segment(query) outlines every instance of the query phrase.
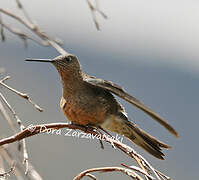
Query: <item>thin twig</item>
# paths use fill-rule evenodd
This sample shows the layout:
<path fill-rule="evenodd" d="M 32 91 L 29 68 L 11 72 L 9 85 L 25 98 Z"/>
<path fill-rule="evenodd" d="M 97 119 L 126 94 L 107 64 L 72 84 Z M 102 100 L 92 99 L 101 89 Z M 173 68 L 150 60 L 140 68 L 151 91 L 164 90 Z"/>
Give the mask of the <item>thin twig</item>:
<path fill-rule="evenodd" d="M 28 157 L 29 159 L 27 149 L 26 143 L 24 138 L 23 140 L 23 158 L 24 156 L 23 163 L 24 163 L 26 168 L 25 169 L 25 175 L 27 175 L 29 171 L 29 164 Z"/>
<path fill-rule="evenodd" d="M 140 160 L 144 167 L 150 169 L 154 174 L 157 178 L 159 180 L 161 180 L 161 178 L 158 174 L 153 167 L 149 162 L 144 159 L 146 158 L 144 158 L 139 154 L 136 155 L 140 158 Z"/>
<path fill-rule="evenodd" d="M 39 27 L 35 24 L 32 23 L 32 21 L 26 20 L 23 18 L 18 16 L 7 10 L 0 8 L 0 12 L 2 12 L 2 13 L 11 17 L 18 21 L 29 29 L 37 35 L 42 39 L 48 43 L 57 50 L 60 54 L 64 55 L 65 54 L 70 54 L 66 52 L 55 40 L 55 39 L 50 38 L 49 36 L 44 33 L 45 32 L 40 31 Z"/>
<path fill-rule="evenodd" d="M 0 100 L 0 112 L 4 118 L 5 119 L 9 122 L 8 123 L 13 131 L 16 132 L 14 125 L 6 111 L 2 103 L 1 102 Z"/>
<path fill-rule="evenodd" d="M 1 24 L 0 28 L 0 32 L 2 41 L 5 41 L 6 38 L 5 37 L 3 25 L 3 23 L 2 18 L 0 13 L 0 26 Z"/>
<path fill-rule="evenodd" d="M 19 91 L 11 87 L 4 83 L 5 82 L 0 81 L 0 84 L 11 91 L 15 93 L 21 97 L 25 99 L 30 103 L 38 110 L 41 112 L 43 111 L 43 109 L 33 102 L 29 96 L 27 95 L 29 94 L 19 92 Z"/>
<path fill-rule="evenodd" d="M 104 149 L 104 146 L 102 140 L 99 139 L 100 144 L 102 149 Z"/>
<path fill-rule="evenodd" d="M 27 179 L 32 180 L 41 180 L 43 179 L 40 175 L 31 164 L 30 162 L 29 165 L 29 170 L 27 176 L 26 174 L 26 178 L 23 178 L 24 172 L 24 168 L 22 163 L 21 163 L 23 158 L 20 153 L 18 153 L 16 154 L 17 149 L 16 146 L 3 146 L 5 147 L 0 147 L 0 152 L 6 161 L 7 161 L 8 165 L 11 165 L 14 159 L 16 163 L 16 168 L 14 172 L 16 178 L 19 180 Z"/>
<path fill-rule="evenodd" d="M 95 9 L 93 5 L 91 4 L 89 0 L 87 0 L 87 3 L 90 9 L 93 21 L 95 24 L 97 30 L 100 30 L 100 27 L 95 13 Z"/>
<path fill-rule="evenodd" d="M 12 167 L 14 157 L 13 159 L 10 154 L 9 152 L 8 154 L 8 148 L 9 150 L 11 146 L 7 147 L 9 146 L 5 147 L 0 147 L 0 153 L 10 167 L 11 165 Z M 14 173 L 16 178 L 19 180 L 21 180 L 21 178 L 20 178 L 22 175 L 18 168 L 19 164 L 20 163 L 16 163 L 15 171 L 12 173 Z M 15 162 L 17 162 L 16 160 Z"/>
<path fill-rule="evenodd" d="M 33 22 L 32 21 L 29 15 L 25 9 L 20 1 L 21 0 L 16 0 L 17 5 L 19 9 L 21 9 L 24 15 L 29 22 Z"/>
<path fill-rule="evenodd" d="M 96 12 L 97 12 L 105 19 L 107 19 L 107 16 L 100 10 L 98 1 L 96 0 L 95 3 L 96 1 L 96 6 L 94 7 L 90 1 L 91 0 L 87 0 L 87 2 L 89 9 L 90 9 L 93 21 L 95 24 L 97 30 L 100 30 L 100 26 L 97 19 Z"/>
<path fill-rule="evenodd" d="M 5 98 L 1 92 L 0 93 L 0 97 L 6 105 L 13 115 L 17 122 L 21 130 L 22 129 L 24 128 L 24 127 L 21 122 L 21 121 L 14 110 Z"/>
<path fill-rule="evenodd" d="M 30 24 L 34 24 L 33 20 L 32 20 L 24 7 L 20 1 L 21 0 L 16 0 L 17 5 L 19 9 L 23 12 L 24 16 L 26 19 Z M 56 38 L 50 38 L 59 45 L 62 46 L 63 44 L 63 43 L 60 39 Z M 45 45 L 43 46 L 49 46 L 49 44 L 45 41 L 41 42 Z"/>
<path fill-rule="evenodd" d="M 24 126 L 18 116 L 14 110 L 2 94 L 0 91 L 0 96 L 3 101 L 11 112 L 16 120 L 18 125 L 19 125 L 20 131 L 23 131 L 25 127 Z M 28 156 L 26 144 L 25 139 L 23 139 L 23 148 L 24 158 L 23 162 L 26 164 L 26 169 L 25 174 L 29 173 L 28 172 Z"/>
<path fill-rule="evenodd" d="M 146 176 L 151 180 L 156 179 L 150 175 L 147 173 L 145 173 L 147 172 L 142 169 L 138 167 L 134 166 L 127 166 L 127 165 L 122 163 L 121 165 L 125 167 L 134 171 L 136 171 Z"/>
<path fill-rule="evenodd" d="M 33 38 L 29 36 L 23 32 L 19 29 L 12 27 L 9 25 L 4 23 L 0 23 L 2 26 L 3 27 L 5 28 L 12 33 L 17 35 L 18 36 L 19 36 L 25 43 L 27 39 L 31 40 L 42 46 L 49 46 L 49 44 L 45 41 L 41 41 Z"/>
<path fill-rule="evenodd" d="M 0 83 L 2 83 L 10 78 L 10 76 L 8 76 L 4 77 L 4 78 L 0 80 Z"/>
<path fill-rule="evenodd" d="M 161 172 L 157 170 L 155 170 L 159 176 L 160 175 L 163 179 L 170 180 L 172 179 Z"/>
<path fill-rule="evenodd" d="M 97 180 L 97 178 L 93 175 L 89 173 L 88 173 L 84 176 L 87 176 L 94 180 Z"/>
<path fill-rule="evenodd" d="M 108 17 L 101 9 L 100 11 L 99 2 L 98 0 L 95 0 L 96 7 L 95 8 L 98 13 L 102 15 L 101 16 L 105 19 L 108 19 Z"/>
<path fill-rule="evenodd" d="M 0 91 L 0 96 L 3 101 L 11 112 L 16 120 L 18 125 L 19 125 L 20 131 L 23 131 L 25 127 L 24 126 L 18 116 L 14 110 L 8 102 L 1 92 Z M 25 139 L 21 140 L 23 141 L 23 152 L 24 158 L 23 162 L 25 163 L 26 167 L 25 173 L 27 176 L 28 170 L 28 156 L 26 144 Z M 14 127 L 11 129 L 15 130 L 13 123 L 10 123 L 11 127 Z M 1 83 L 3 83 L 3 81 L 4 81 L 9 77 L 5 77 L 2 81 L 1 79 Z M 8 121 L 11 121 L 9 118 Z"/>

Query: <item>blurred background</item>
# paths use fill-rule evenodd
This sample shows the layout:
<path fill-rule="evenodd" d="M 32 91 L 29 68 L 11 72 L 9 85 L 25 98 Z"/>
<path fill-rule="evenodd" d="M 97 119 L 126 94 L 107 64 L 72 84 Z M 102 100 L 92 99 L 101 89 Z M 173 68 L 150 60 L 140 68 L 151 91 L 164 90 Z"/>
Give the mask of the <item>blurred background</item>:
<path fill-rule="evenodd" d="M 165 152 L 166 156 L 166 161 L 157 160 L 132 144 L 127 140 L 122 141 L 133 147 L 158 169 L 173 179 L 198 179 L 198 156 L 199 146 L 197 133 L 199 125 L 198 117 L 199 103 L 199 55 L 198 51 L 199 43 L 199 13 L 198 8 L 199 4 L 197 0 L 121 0 L 100 1 L 100 7 L 108 16 L 108 20 L 104 20 L 101 16 L 96 15 L 101 26 L 101 31 L 97 31 L 92 20 L 91 14 L 86 1 L 78 0 L 74 1 L 70 0 L 49 1 L 45 0 L 21 1 L 30 15 L 42 29 L 51 36 L 58 37 L 64 41 L 65 50 L 78 56 L 83 70 L 89 74 L 112 81 L 120 85 L 133 95 L 157 112 L 171 123 L 181 135 L 178 140 L 145 114 L 121 100 L 126 109 L 129 117 L 133 119 L 136 124 L 154 136 L 169 144 L 174 148 Z M 53 58 L 59 54 L 53 49 L 42 47 L 32 42 L 28 42 L 28 48 L 24 48 L 23 42 L 17 37 L 6 31 L 6 43 L 0 43 L 0 67 L 6 68 L 6 74 L 12 77 L 7 83 L 21 91 L 29 93 L 33 100 L 44 108 L 44 112 L 40 113 L 24 100 L 1 87 L 2 91 L 25 125 L 56 122 L 65 122 L 66 118 L 61 111 L 59 105 L 61 94 L 61 82 L 55 68 L 48 64 L 23 62 L 25 58 Z M 27 140 L 30 161 L 35 167 L 44 179 L 71 179 L 83 170 L 94 167 L 109 166 L 119 166 L 122 162 L 131 165 L 136 164 L 124 154 L 105 143 L 105 150 L 101 149 L 98 141 L 94 140 L 76 138 L 45 134 L 32 137 Z M 97 173 L 96 176 L 103 180 L 124 179 L 130 178 L 119 173 Z M 7 123 L 0 115 L 0 134 L 6 136 L 13 135 Z M 1 0 L 0 7 L 8 9 L 15 13 L 19 13 L 14 1 Z M 11 19 L 3 16 L 4 21 L 29 33 L 31 33 Z"/>

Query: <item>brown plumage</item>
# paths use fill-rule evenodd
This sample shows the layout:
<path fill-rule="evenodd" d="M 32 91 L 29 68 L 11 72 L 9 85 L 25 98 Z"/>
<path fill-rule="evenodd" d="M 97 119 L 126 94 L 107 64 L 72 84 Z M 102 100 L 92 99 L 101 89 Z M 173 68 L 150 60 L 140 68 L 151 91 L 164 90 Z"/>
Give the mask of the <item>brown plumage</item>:
<path fill-rule="evenodd" d="M 156 113 L 149 108 L 141 102 L 126 92 L 119 86 L 109 81 L 108 81 L 90 76 L 82 72 L 80 65 L 76 56 L 69 54 L 65 55 L 59 56 L 52 60 L 32 59 L 28 59 L 25 61 L 30 61 L 49 62 L 53 64 L 56 68 L 61 76 L 62 82 L 63 92 L 61 100 L 60 105 L 64 113 L 68 119 L 72 122 L 77 124 L 84 125 L 100 126 L 103 128 L 119 134 L 124 136 L 128 138 L 133 142 L 154 156 L 160 159 L 164 159 L 163 157 L 162 148 L 170 149 L 170 146 L 160 141 L 148 134 L 133 123 L 129 121 L 125 111 L 123 107 L 114 97 L 112 93 L 127 101 L 141 110 L 146 113 L 162 125 L 171 133 L 177 137 L 178 137 L 178 134 L 171 125 L 170 125 L 162 118 Z"/>

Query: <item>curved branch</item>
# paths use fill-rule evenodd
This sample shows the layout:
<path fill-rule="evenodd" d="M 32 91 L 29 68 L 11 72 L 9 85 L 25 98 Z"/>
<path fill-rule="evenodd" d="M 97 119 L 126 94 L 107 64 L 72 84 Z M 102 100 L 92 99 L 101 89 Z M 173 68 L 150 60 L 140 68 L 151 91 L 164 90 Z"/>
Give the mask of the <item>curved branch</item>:
<path fill-rule="evenodd" d="M 7 144 L 13 143 L 17 141 L 19 141 L 25 138 L 36 135 L 37 134 L 43 133 L 47 132 L 48 129 L 58 129 L 65 128 L 74 129 L 78 129 L 83 131 L 87 133 L 99 134 L 95 131 L 93 131 L 93 128 L 84 127 L 84 126 L 77 125 L 66 123 L 50 123 L 50 124 L 32 125 L 29 126 L 22 131 L 14 135 L 7 138 L 1 139 L 0 142 L 0 146 Z"/>
<path fill-rule="evenodd" d="M 89 173 L 94 172 L 113 172 L 118 171 L 123 173 L 132 178 L 136 180 L 143 180 L 143 178 L 141 178 L 138 174 L 131 170 L 125 168 L 119 167 L 102 167 L 100 168 L 94 168 L 86 170 L 77 175 L 73 180 L 79 180 L 83 178 L 83 177 L 88 175 Z"/>
<path fill-rule="evenodd" d="M 20 132 L 12 136 L 0 140 L 0 146 L 22 140 L 23 139 L 38 134 L 47 132 L 50 129 L 58 129 L 65 128 L 74 129 L 78 129 L 86 133 L 90 133 L 91 135 L 103 137 L 103 140 L 107 142 L 113 146 L 114 148 L 118 148 L 119 149 L 127 155 L 136 160 L 141 169 L 149 175 L 151 175 L 148 173 L 153 173 L 156 177 L 159 180 L 160 180 L 163 176 L 165 180 L 170 178 L 161 173 L 152 167 L 148 161 L 147 161 L 139 154 L 133 149 L 129 146 L 118 141 L 112 138 L 105 135 L 105 136 L 98 130 L 92 127 L 88 127 L 75 124 L 63 123 L 51 123 L 49 124 L 33 125 L 29 125 L 27 128 Z M 128 169 L 132 170 L 132 167 Z"/>

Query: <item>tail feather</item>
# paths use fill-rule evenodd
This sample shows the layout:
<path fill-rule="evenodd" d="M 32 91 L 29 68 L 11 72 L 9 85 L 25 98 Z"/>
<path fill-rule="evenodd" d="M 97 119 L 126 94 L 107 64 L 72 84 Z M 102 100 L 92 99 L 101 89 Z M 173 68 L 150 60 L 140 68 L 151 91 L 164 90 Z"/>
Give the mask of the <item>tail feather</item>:
<path fill-rule="evenodd" d="M 148 134 L 144 131 L 138 127 L 134 124 L 128 121 L 129 122 L 124 122 L 129 126 L 132 133 L 128 133 L 126 136 L 132 141 L 136 144 L 141 147 L 148 152 L 154 156 L 158 158 L 163 160 L 164 158 L 164 154 L 162 152 L 162 148 L 164 148 L 168 149 L 172 147 L 160 141 L 154 137 Z"/>
<path fill-rule="evenodd" d="M 172 147 L 160 141 L 154 137 L 150 135 L 143 130 L 141 129 L 133 123 L 128 120 L 128 119 L 124 113 L 120 113 L 118 117 L 117 118 L 114 116 L 109 117 L 102 125 L 101 123 L 101 127 L 109 130 L 118 134 L 123 135 L 128 138 L 134 143 L 142 148 L 149 153 L 157 158 L 161 159 L 165 159 L 163 158 L 164 154 L 162 152 L 162 148 L 168 149 Z"/>

